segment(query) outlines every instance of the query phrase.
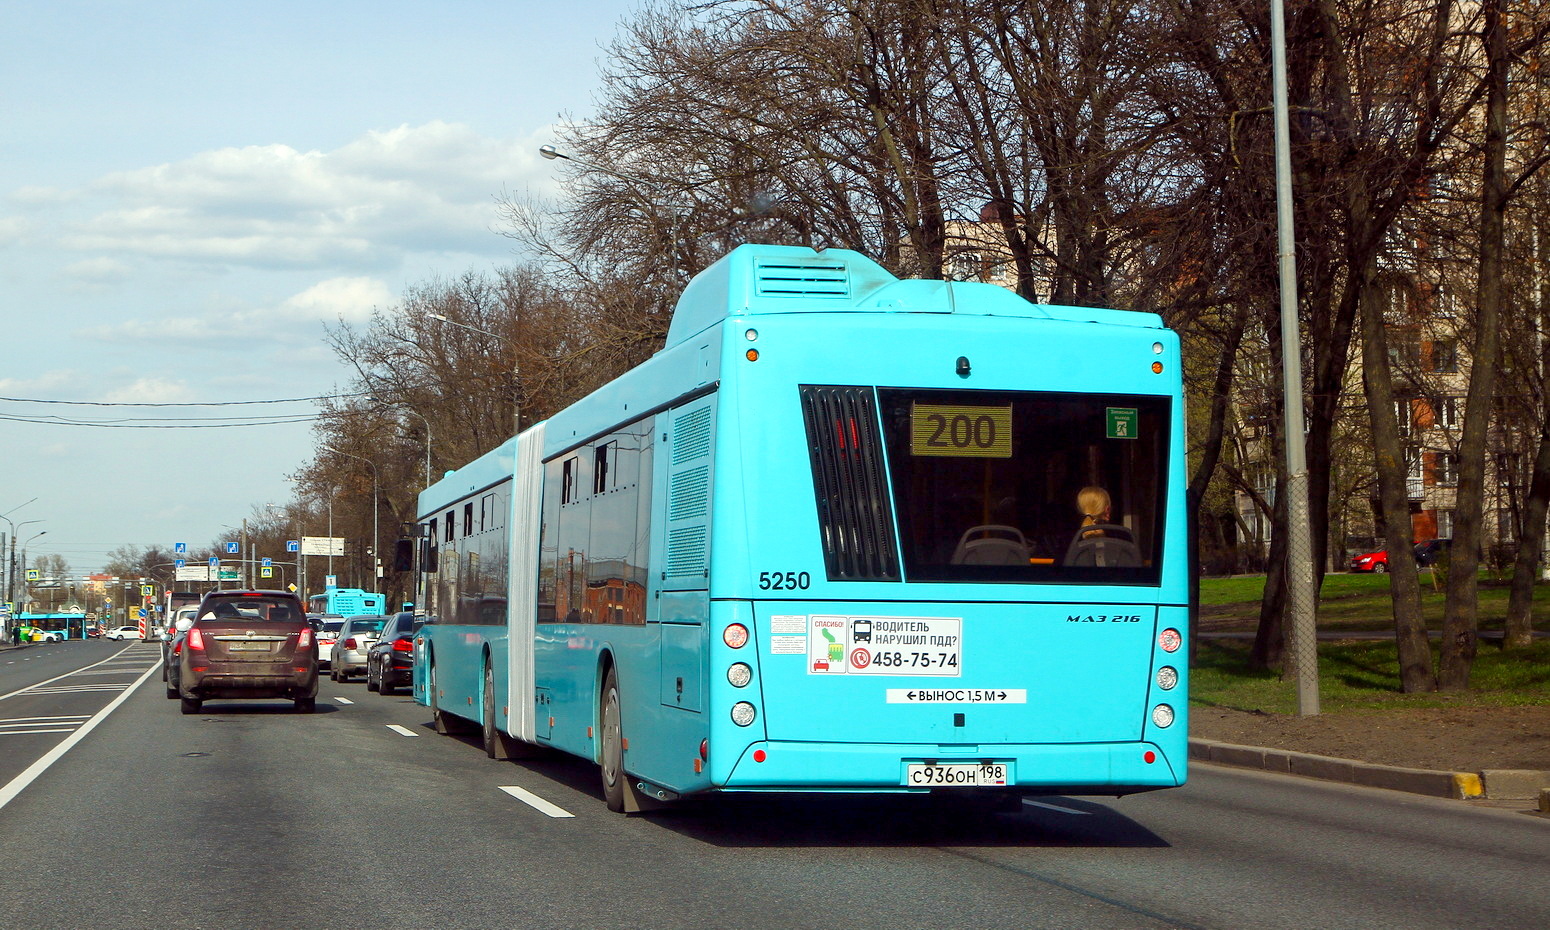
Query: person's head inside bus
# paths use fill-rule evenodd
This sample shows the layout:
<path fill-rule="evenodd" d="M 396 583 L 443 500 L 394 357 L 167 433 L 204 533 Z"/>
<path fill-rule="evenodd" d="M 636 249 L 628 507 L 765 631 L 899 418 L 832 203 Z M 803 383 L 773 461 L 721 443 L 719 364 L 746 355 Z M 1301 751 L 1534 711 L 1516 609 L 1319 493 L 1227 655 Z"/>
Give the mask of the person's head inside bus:
<path fill-rule="evenodd" d="M 1083 514 L 1082 527 L 1089 527 L 1098 524 L 1111 524 L 1111 499 L 1107 491 L 1100 486 L 1086 486 L 1077 494 L 1077 508 Z M 1081 533 L 1082 538 L 1105 535 L 1103 529 L 1090 529 Z"/>

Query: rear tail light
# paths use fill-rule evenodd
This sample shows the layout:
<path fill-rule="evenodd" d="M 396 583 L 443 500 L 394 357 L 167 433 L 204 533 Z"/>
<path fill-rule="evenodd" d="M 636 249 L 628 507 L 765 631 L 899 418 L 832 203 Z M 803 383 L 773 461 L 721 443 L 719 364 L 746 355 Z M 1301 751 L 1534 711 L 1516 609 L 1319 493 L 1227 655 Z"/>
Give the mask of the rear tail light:
<path fill-rule="evenodd" d="M 187 646 L 192 651 L 204 651 L 206 647 L 204 643 L 201 631 L 196 626 L 189 629 L 187 636 Z"/>
<path fill-rule="evenodd" d="M 1159 669 L 1156 680 L 1159 687 L 1164 690 L 1170 690 L 1177 686 L 1179 679 L 1179 675 L 1177 670 L 1170 666 L 1165 666 Z"/>
<path fill-rule="evenodd" d="M 723 634 L 723 639 L 726 645 L 734 649 L 742 648 L 749 639 L 748 629 L 740 623 L 733 623 L 726 627 Z"/>
<path fill-rule="evenodd" d="M 300 632 L 297 643 L 297 648 L 310 648 L 312 644 L 312 632 L 309 628 L 305 628 Z"/>
<path fill-rule="evenodd" d="M 413 648 L 413 644 L 411 640 L 402 637 L 395 640 L 392 645 L 393 652 L 412 652 Z"/>
<path fill-rule="evenodd" d="M 1171 726 L 1175 719 L 1175 714 L 1173 708 L 1167 704 L 1160 704 L 1155 706 L 1152 712 L 1152 720 L 1154 724 L 1160 728 L 1165 728 Z"/>
<path fill-rule="evenodd" d="M 1170 653 L 1177 651 L 1180 647 L 1182 643 L 1181 635 L 1177 630 L 1170 628 L 1161 632 L 1158 637 L 1158 645 L 1164 651 Z"/>
<path fill-rule="evenodd" d="M 358 648 L 356 638 L 351 637 L 346 639 L 343 645 L 343 648 L 348 649 L 354 649 Z"/>

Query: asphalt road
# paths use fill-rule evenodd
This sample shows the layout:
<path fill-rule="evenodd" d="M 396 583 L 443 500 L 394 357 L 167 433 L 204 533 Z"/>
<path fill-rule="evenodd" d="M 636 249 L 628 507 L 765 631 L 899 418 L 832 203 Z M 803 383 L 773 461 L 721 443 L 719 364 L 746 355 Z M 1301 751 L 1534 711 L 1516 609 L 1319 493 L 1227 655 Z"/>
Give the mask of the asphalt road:
<path fill-rule="evenodd" d="M 593 767 L 560 757 L 520 764 L 487 760 L 475 742 L 434 735 L 426 711 L 404 696 L 385 697 L 325 680 L 316 715 L 292 714 L 289 702 L 208 702 L 200 715 L 184 716 L 163 695 L 156 646 L 79 643 L 0 653 L 0 788 L 69 739 L 76 743 L 0 810 L 0 926 L 20 928 L 730 928 L 932 928 L 1535 928 L 1550 927 L 1550 822 L 1518 811 L 1199 765 L 1186 788 L 1117 799 L 1039 798 L 1015 814 L 979 814 L 903 799 L 739 796 L 629 819 L 605 810 Z M 81 737 L 80 726 L 20 727 L 19 718 L 95 716 L 120 697 L 121 703 Z M 134 690 L 110 689 L 150 671 Z"/>

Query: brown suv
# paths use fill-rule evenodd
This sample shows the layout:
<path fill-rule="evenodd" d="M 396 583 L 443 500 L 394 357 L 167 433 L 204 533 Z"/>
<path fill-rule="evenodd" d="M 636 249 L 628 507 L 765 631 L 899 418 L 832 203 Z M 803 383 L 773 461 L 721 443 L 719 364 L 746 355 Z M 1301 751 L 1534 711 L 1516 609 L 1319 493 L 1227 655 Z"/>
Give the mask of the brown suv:
<path fill-rule="evenodd" d="M 317 645 L 302 604 L 296 596 L 285 591 L 227 590 L 206 593 L 190 626 L 178 636 L 171 684 L 180 698 L 182 713 L 198 713 L 204 700 L 214 698 L 278 698 L 294 700 L 296 712 L 313 713 L 318 689 Z"/>

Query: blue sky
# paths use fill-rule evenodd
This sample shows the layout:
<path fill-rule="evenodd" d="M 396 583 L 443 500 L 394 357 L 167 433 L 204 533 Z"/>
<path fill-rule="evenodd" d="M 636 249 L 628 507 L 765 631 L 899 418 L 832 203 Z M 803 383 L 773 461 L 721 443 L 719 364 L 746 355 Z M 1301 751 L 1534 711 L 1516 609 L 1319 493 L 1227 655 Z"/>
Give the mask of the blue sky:
<path fill-rule="evenodd" d="M 560 115 L 587 116 L 605 48 L 638 0 L 407 2 L 228 2 L 0 0 L 0 397 L 112 403 L 203 403 L 313 396 L 344 387 L 351 375 L 322 341 L 326 323 L 363 322 L 415 283 L 512 261 L 511 242 L 498 235 L 493 199 L 503 191 L 554 191 L 554 169 L 536 153 Z M 307 424 L 230 429 L 124 429 L 17 422 L 6 417 L 49 415 L 96 422 L 128 416 L 205 416 L 222 410 L 72 407 L 0 400 L 0 509 L 19 529 L 31 557 L 57 552 L 79 573 L 96 569 L 116 546 L 210 542 L 260 506 L 292 497 L 285 477 L 312 456 Z"/>

